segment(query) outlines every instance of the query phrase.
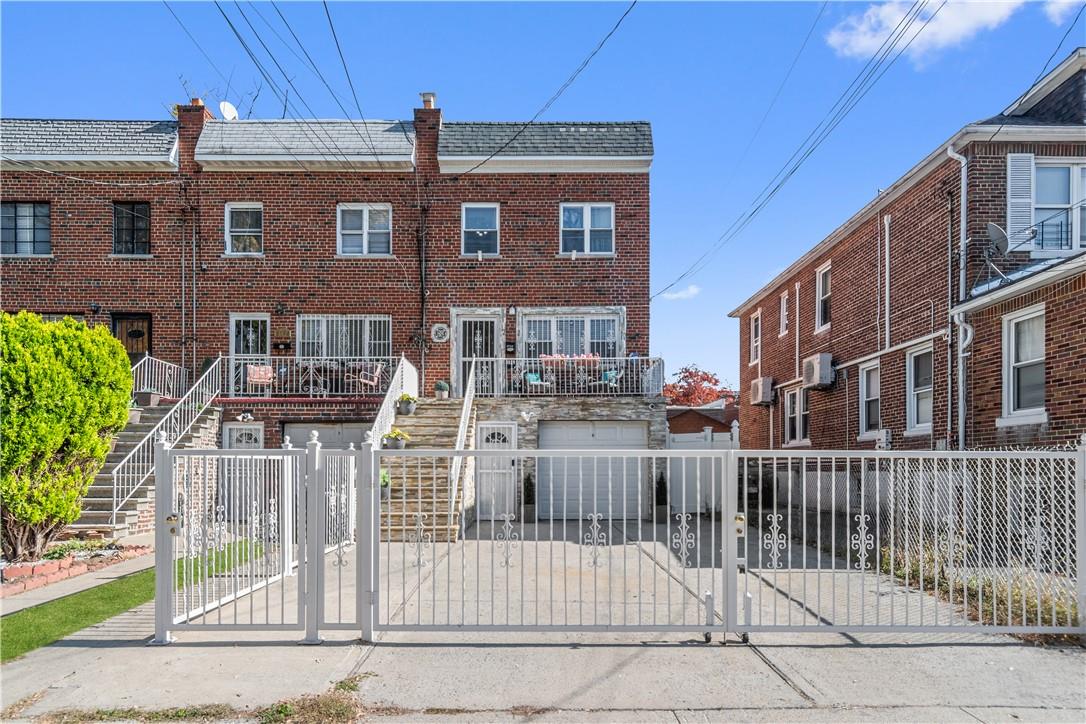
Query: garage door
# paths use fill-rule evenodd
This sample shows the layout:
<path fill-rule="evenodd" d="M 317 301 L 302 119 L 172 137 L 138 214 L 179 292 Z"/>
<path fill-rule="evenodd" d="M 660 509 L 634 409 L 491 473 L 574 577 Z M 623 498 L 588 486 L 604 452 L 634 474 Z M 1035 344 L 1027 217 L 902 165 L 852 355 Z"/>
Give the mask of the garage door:
<path fill-rule="evenodd" d="M 635 518 L 647 510 L 643 491 L 648 490 L 647 469 L 644 461 L 628 458 L 573 458 L 539 458 L 536 506 L 541 518 L 575 519 L 598 513 L 612 519 Z M 647 448 L 647 423 L 634 421 L 552 422 L 542 421 L 539 430 L 539 448 L 577 450 L 620 449 L 643 450 Z"/>
<path fill-rule="evenodd" d="M 310 438 L 310 431 L 316 430 L 323 448 L 336 449 L 346 449 L 352 441 L 357 449 L 362 444 L 365 434 L 371 427 L 373 423 L 363 422 L 343 422 L 341 423 L 288 423 L 284 425 L 284 435 L 290 438 L 292 445 L 296 448 L 304 446 Z"/>

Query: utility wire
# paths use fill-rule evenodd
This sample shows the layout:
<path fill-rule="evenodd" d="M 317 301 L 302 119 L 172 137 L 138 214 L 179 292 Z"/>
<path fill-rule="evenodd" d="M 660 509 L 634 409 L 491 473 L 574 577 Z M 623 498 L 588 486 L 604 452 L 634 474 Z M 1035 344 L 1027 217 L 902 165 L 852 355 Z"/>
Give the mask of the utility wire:
<path fill-rule="evenodd" d="M 370 148 L 376 159 L 377 156 L 370 132 L 360 105 L 357 93 L 342 50 L 327 1 L 328 0 L 324 0 L 323 5 L 331 33 L 335 43 L 353 98 L 358 114 L 369 141 Z M 381 164 L 379 158 L 377 163 Z"/>
<path fill-rule="evenodd" d="M 909 47 L 946 4 L 946 0 L 929 16 L 924 20 L 922 25 L 903 46 L 899 44 L 918 19 L 926 4 L 926 0 L 917 0 L 899 21 L 896 27 L 869 60 L 823 118 L 808 135 L 784 165 L 755 198 L 749 209 L 738 217 L 718 238 L 717 243 L 703 254 L 672 282 L 652 295 L 650 299 L 654 299 L 684 280 L 701 271 L 723 247 L 745 229 L 813 153 Z"/>

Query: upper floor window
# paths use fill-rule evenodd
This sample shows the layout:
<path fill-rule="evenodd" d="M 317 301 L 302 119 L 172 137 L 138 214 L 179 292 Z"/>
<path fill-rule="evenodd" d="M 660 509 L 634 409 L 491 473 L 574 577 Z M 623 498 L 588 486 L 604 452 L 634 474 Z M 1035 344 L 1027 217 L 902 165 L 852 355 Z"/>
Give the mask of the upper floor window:
<path fill-rule="evenodd" d="M 754 364 L 760 360 L 761 336 L 761 319 L 760 321 L 761 309 L 750 317 L 750 344 L 749 363 Z"/>
<path fill-rule="evenodd" d="M 809 441 L 809 427 L 808 388 L 797 388 L 785 392 L 784 439 L 785 444 Z"/>
<path fill-rule="evenodd" d="M 243 203 L 227 203 L 226 208 L 226 253 L 233 255 L 258 255 L 263 254 L 263 212 L 261 203 L 241 202 Z"/>
<path fill-rule="evenodd" d="M 779 298 L 779 336 L 783 336 L 788 333 L 789 325 L 789 299 L 788 292 L 783 292 Z"/>
<path fill-rule="evenodd" d="M 575 252 L 585 254 L 614 254 L 614 204 L 561 204 L 561 252 L 566 254 Z"/>
<path fill-rule="evenodd" d="M 297 356 L 303 357 L 391 357 L 391 317 L 384 315 L 297 315 Z"/>
<path fill-rule="evenodd" d="M 1045 308 L 1041 304 L 1003 316 L 1003 416 L 1005 423 L 1030 421 L 1042 423 L 1045 412 Z"/>
<path fill-rule="evenodd" d="M 391 220 L 392 210 L 390 205 L 383 204 L 340 203 L 337 208 L 337 253 L 341 255 L 391 255 Z"/>
<path fill-rule="evenodd" d="M 619 315 L 590 314 L 554 316 L 532 315 L 524 319 L 522 333 L 523 337 L 524 355 L 529 358 L 555 354 L 572 356 L 589 354 L 604 358 L 615 358 L 623 355 L 625 346 L 620 327 Z"/>
<path fill-rule="evenodd" d="M 933 418 L 933 349 L 929 346 L 907 353 L 907 430 L 917 432 L 930 432 Z"/>
<path fill-rule="evenodd" d="M 5 202 L 0 209 L 0 253 L 7 255 L 51 255 L 50 203 L 14 202 Z"/>
<path fill-rule="evenodd" d="M 1086 163 L 1069 163 L 1060 159 L 1039 158 L 1027 153 L 1007 154 L 1007 230 L 1009 251 L 1028 252 L 1041 257 L 1072 253 L 1086 246 L 1086 189 Z"/>
<path fill-rule="evenodd" d="M 462 254 L 467 255 L 497 255 L 499 251 L 499 229 L 500 213 L 499 204 L 489 203 L 468 203 L 462 205 Z"/>
<path fill-rule="evenodd" d="M 875 361 L 859 368 L 859 392 L 860 408 L 859 417 L 860 421 L 859 428 L 862 437 L 865 433 L 872 433 L 880 429 L 881 425 L 880 402 L 880 367 L 879 362 Z"/>
<path fill-rule="evenodd" d="M 816 271 L 816 310 L 815 331 L 819 332 L 829 328 L 831 321 L 831 266 L 828 262 Z"/>
<path fill-rule="evenodd" d="M 114 202 L 114 226 L 113 255 L 150 255 L 149 237 L 150 233 L 150 204 L 143 202 Z"/>

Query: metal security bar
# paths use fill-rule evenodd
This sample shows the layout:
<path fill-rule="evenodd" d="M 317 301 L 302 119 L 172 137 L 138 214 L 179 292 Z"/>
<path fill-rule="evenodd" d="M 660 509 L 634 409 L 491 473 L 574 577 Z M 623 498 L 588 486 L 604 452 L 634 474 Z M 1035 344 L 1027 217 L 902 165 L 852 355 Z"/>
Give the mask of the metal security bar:
<path fill-rule="evenodd" d="M 145 356 L 134 365 L 131 370 L 133 382 L 132 393 L 149 391 L 171 399 L 180 398 L 188 388 L 188 370 L 178 365 L 149 356 Z"/>
<path fill-rule="evenodd" d="M 234 398 L 266 398 L 301 397 L 312 398 L 335 397 L 368 397 L 385 395 L 399 358 L 391 357 L 298 357 L 255 355 L 237 355 L 227 359 L 228 377 L 227 393 Z"/>
<path fill-rule="evenodd" d="M 1081 631 L 1078 571 L 1083 536 L 1081 452 L 1039 451 L 993 452 L 814 452 L 795 455 L 777 452 L 740 451 L 735 455 L 742 493 L 737 503 L 738 555 L 744 563 L 739 582 L 740 603 L 731 631 L 869 630 L 874 631 L 965 631 L 1069 633 Z"/>
<path fill-rule="evenodd" d="M 662 394 L 664 379 L 664 362 L 660 358 L 576 356 L 551 355 L 532 358 L 474 358 L 475 374 L 475 394 L 482 396 L 507 396 L 528 397 L 551 396 L 658 396 Z"/>

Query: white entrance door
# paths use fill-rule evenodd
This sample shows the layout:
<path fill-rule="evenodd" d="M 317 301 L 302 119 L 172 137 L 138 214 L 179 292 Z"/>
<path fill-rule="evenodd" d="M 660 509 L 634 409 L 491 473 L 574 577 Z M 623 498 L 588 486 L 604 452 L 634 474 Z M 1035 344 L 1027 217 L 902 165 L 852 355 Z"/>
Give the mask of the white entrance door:
<path fill-rule="evenodd" d="M 515 514 L 516 504 L 516 489 L 518 477 L 515 457 L 511 456 L 479 456 L 476 461 L 476 495 L 478 503 L 478 517 L 481 522 L 501 520 L 501 515 Z M 477 448 L 481 450 L 515 450 L 517 443 L 517 427 L 515 423 L 495 422 L 479 423 L 476 434 Z"/>
<path fill-rule="evenodd" d="M 230 314 L 230 364 L 229 381 L 232 394 L 246 396 L 264 396 L 268 391 L 270 381 L 258 374 L 250 381 L 250 374 L 260 367 L 265 367 L 269 364 L 270 340 L 270 316 L 266 314 Z"/>
<path fill-rule="evenodd" d="M 540 518 L 575 519 L 598 513 L 609 519 L 641 518 L 649 512 L 644 491 L 650 489 L 650 472 L 641 459 L 614 457 L 572 457 L 540 457 L 539 464 L 536 504 Z M 539 426 L 539 449 L 586 450 L 646 449 L 647 445 L 647 424 L 639 421 L 540 421 Z"/>
<path fill-rule="evenodd" d="M 478 394 L 491 396 L 499 393 L 500 372 L 497 358 L 501 357 L 503 318 L 499 315 L 481 315 L 471 314 L 457 316 L 456 364 L 457 376 L 456 383 L 457 394 L 463 395 L 473 359 L 476 361 L 475 380 L 475 389 Z"/>

